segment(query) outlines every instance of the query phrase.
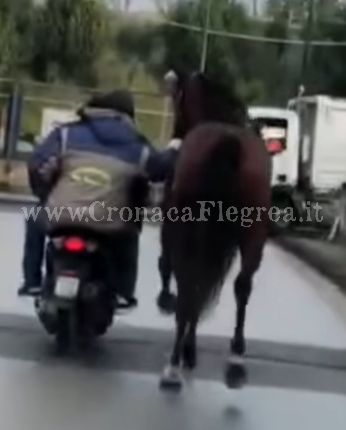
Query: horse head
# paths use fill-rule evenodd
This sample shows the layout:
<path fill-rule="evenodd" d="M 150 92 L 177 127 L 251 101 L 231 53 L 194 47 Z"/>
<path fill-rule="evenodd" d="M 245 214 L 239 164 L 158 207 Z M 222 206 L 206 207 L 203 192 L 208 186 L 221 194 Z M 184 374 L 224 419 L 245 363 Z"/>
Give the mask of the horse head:
<path fill-rule="evenodd" d="M 182 138 L 192 129 L 201 122 L 219 122 L 244 127 L 249 123 L 246 105 L 236 93 L 233 82 L 229 82 L 224 84 L 202 72 L 185 73 L 180 71 L 172 70 L 166 75 L 165 80 L 169 86 L 174 108 L 175 123 L 174 124 L 174 138 Z"/>
<path fill-rule="evenodd" d="M 185 72 L 173 69 L 169 71 L 164 78 L 164 83 L 167 94 L 171 97 L 173 106 L 174 119 L 173 132 L 172 138 L 183 139 L 190 130 L 198 123 L 201 116 L 200 107 L 200 89 L 196 87 L 196 82 L 194 77 Z"/>

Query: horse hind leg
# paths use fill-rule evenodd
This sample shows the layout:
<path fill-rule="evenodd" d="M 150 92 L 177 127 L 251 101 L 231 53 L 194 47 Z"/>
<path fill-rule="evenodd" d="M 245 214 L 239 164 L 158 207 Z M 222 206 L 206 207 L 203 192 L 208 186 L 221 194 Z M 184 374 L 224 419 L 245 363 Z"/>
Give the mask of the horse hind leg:
<path fill-rule="evenodd" d="M 225 373 L 225 383 L 230 388 L 241 388 L 247 381 L 247 369 L 245 363 L 244 357 L 246 350 L 246 343 L 244 334 L 244 330 L 246 318 L 246 310 L 252 292 L 253 276 L 258 269 L 262 258 L 262 254 L 263 246 L 261 246 L 257 253 L 242 253 L 242 268 L 235 281 L 234 286 L 234 290 L 236 302 L 236 323 L 233 337 L 230 346 L 230 354 L 227 361 Z"/>
<path fill-rule="evenodd" d="M 184 341 L 182 355 L 183 353 L 183 364 L 185 369 L 192 370 L 197 366 L 197 328 L 199 316 L 198 314 L 197 299 L 193 293 L 191 298 L 190 296 L 190 303 L 189 308 L 190 312 L 188 330 Z"/>
<path fill-rule="evenodd" d="M 182 354 L 183 356 L 183 365 L 185 369 L 192 370 L 196 368 L 197 364 L 197 348 L 196 339 L 197 321 L 195 320 L 189 323 L 188 332 L 184 342 Z"/>
<path fill-rule="evenodd" d="M 176 297 L 170 290 L 170 284 L 172 273 L 172 271 L 169 259 L 165 252 L 162 252 L 161 256 L 159 257 L 158 266 L 161 279 L 161 283 L 162 287 L 160 292 L 157 298 L 157 305 L 160 311 L 165 314 L 170 315 L 174 313 L 176 306 Z"/>
<path fill-rule="evenodd" d="M 252 286 L 252 281 L 251 277 L 245 276 L 241 273 L 240 273 L 237 278 L 234 286 L 237 310 L 236 311 L 236 325 L 233 337 L 231 341 L 230 352 L 226 365 L 225 378 L 226 385 L 230 388 L 239 388 L 245 384 L 247 380 L 247 371 L 245 365 L 244 355 L 246 350 L 246 345 L 244 335 L 244 329 L 246 314 L 246 308 L 251 294 Z"/>
<path fill-rule="evenodd" d="M 184 341 L 186 334 L 188 326 L 188 318 L 186 310 L 186 307 L 178 293 L 178 298 L 176 314 L 176 329 L 175 340 L 172 352 L 169 363 L 165 367 L 161 376 L 160 383 L 161 388 L 168 389 L 173 389 L 180 390 L 183 386 L 183 379 L 181 367 L 181 363 L 182 353 L 184 345 Z"/>
<path fill-rule="evenodd" d="M 168 250 L 168 231 L 169 225 L 164 223 L 162 227 L 161 237 L 162 247 L 161 245 L 162 250 L 158 262 L 158 267 L 161 279 L 161 290 L 157 298 L 157 305 L 159 309 L 162 313 L 170 315 L 174 313 L 176 308 L 176 297 L 170 290 L 170 283 L 172 275 L 172 270 L 171 263 Z"/>

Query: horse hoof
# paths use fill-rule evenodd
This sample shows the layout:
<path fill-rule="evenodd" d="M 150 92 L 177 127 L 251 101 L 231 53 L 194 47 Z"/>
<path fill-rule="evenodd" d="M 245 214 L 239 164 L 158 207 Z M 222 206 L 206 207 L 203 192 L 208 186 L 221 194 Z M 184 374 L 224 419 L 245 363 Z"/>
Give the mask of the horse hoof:
<path fill-rule="evenodd" d="M 171 365 L 167 365 L 164 369 L 160 380 L 160 387 L 164 389 L 179 390 L 183 387 L 183 383 L 184 383 L 182 374 L 180 368 Z"/>
<path fill-rule="evenodd" d="M 226 386 L 230 389 L 240 389 L 246 384 L 248 376 L 246 367 L 245 366 L 243 358 L 238 356 L 232 356 L 228 361 L 225 371 L 225 382 Z"/>
<path fill-rule="evenodd" d="M 161 292 L 157 299 L 157 303 L 159 310 L 163 313 L 167 315 L 171 315 L 175 313 L 177 297 L 173 294 L 171 293 Z"/>

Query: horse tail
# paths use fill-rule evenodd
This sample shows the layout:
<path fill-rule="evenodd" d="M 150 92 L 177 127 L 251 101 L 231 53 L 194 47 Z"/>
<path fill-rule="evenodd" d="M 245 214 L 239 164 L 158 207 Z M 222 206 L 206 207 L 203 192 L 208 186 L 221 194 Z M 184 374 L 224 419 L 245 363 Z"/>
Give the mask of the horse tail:
<path fill-rule="evenodd" d="M 240 223 L 231 219 L 236 216 L 239 205 L 239 183 L 238 172 L 240 161 L 241 143 L 238 136 L 230 132 L 216 142 L 211 153 L 200 171 L 200 177 L 198 194 L 201 200 L 214 202 L 206 222 L 194 223 L 198 232 L 195 237 L 198 243 L 197 259 L 198 275 L 199 281 L 196 285 L 197 289 L 196 293 L 197 307 L 199 318 L 214 306 L 218 300 L 226 277 L 235 258 L 239 242 Z M 229 208 L 234 208 L 233 213 L 226 215 Z"/>

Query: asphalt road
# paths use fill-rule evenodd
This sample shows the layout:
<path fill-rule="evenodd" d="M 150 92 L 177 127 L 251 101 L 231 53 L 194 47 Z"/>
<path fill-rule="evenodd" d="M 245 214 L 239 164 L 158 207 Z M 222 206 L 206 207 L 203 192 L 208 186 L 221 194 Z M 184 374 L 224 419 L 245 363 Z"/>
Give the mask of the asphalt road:
<path fill-rule="evenodd" d="M 118 428 L 122 430 L 193 429 L 263 429 L 344 429 L 346 418 L 346 300 L 334 286 L 293 257 L 274 245 L 268 244 L 261 270 L 256 278 L 254 294 L 250 303 L 246 331 L 249 342 L 248 357 L 250 376 L 248 386 L 238 392 L 227 391 L 222 382 L 222 372 L 234 321 L 235 310 L 232 287 L 238 264 L 229 276 L 217 308 L 201 326 L 199 332 L 200 365 L 181 394 L 163 393 L 158 389 L 158 377 L 169 353 L 172 337 L 173 319 L 162 317 L 156 310 L 155 299 L 159 284 L 156 263 L 158 252 L 158 228 L 147 225 L 142 236 L 138 290 L 140 305 L 138 310 L 118 320 L 109 334 L 84 355 L 63 360 L 54 355 L 51 343 L 35 319 L 30 299 L 17 299 L 16 291 L 21 279 L 21 260 L 24 225 L 24 219 L 19 207 L 2 205 L 0 215 L 0 232 L 2 240 L 0 250 L 1 293 L 0 298 L 0 421 L 4 428 L 15 430 L 53 430 L 57 429 L 80 430 L 111 429 Z"/>

